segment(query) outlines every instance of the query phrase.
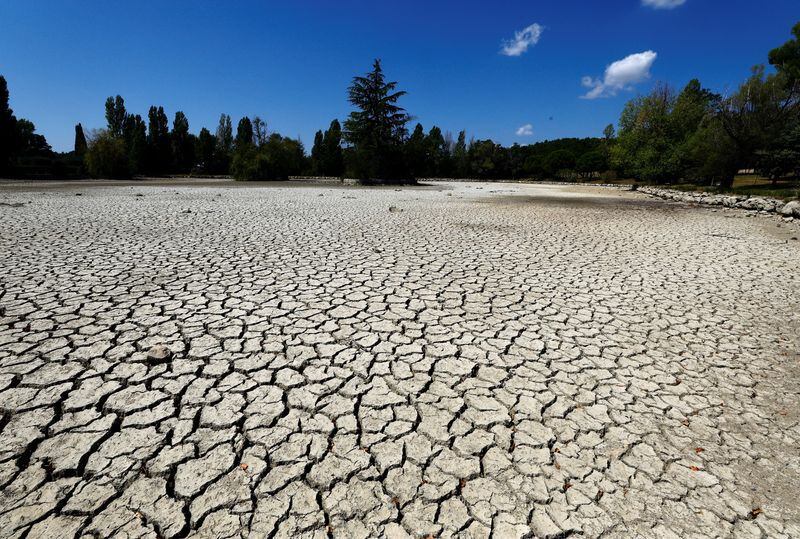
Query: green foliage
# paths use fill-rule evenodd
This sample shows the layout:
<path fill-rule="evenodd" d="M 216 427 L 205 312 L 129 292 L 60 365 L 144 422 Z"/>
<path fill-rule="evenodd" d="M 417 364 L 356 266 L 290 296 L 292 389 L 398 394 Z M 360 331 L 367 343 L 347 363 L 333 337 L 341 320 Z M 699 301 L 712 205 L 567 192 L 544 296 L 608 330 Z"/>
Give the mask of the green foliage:
<path fill-rule="evenodd" d="M 325 132 L 322 138 L 319 159 L 320 173 L 325 176 L 329 176 L 338 177 L 343 175 L 344 171 L 344 163 L 342 147 L 342 129 L 339 120 L 335 119 L 331 121 L 329 128 Z"/>
<path fill-rule="evenodd" d="M 323 175 L 322 170 L 321 155 L 324 149 L 322 149 L 324 137 L 322 130 L 318 130 L 315 134 L 314 141 L 311 152 L 311 166 L 312 174 L 317 175 Z"/>
<path fill-rule="evenodd" d="M 185 115 L 182 111 L 177 111 L 175 115 L 171 140 L 172 144 L 172 151 L 174 158 L 174 171 L 180 173 L 186 173 L 190 172 L 195 162 L 195 137 L 189 133 L 189 122 Z"/>
<path fill-rule="evenodd" d="M 147 169 L 148 147 L 146 125 L 140 115 L 129 115 L 126 120 L 124 133 L 124 137 L 128 153 L 130 170 L 132 174 L 141 174 Z"/>
<path fill-rule="evenodd" d="M 127 116 L 124 100 L 119 94 L 115 97 L 108 97 L 105 104 L 105 114 L 108 126 L 107 128 L 110 136 L 121 138 L 123 135 L 125 123 Z"/>
<path fill-rule="evenodd" d="M 418 122 L 405 144 L 405 157 L 409 173 L 413 177 L 420 177 L 426 174 L 428 168 L 426 146 L 426 138 L 423 126 Z"/>
<path fill-rule="evenodd" d="M 347 156 L 348 168 L 352 176 L 364 179 L 376 178 L 389 179 L 401 179 L 407 176 L 402 146 L 406 135 L 406 124 L 410 118 L 403 108 L 397 105 L 398 100 L 407 92 L 396 90 L 397 82 L 386 82 L 381 65 L 380 60 L 375 60 L 372 71 L 363 76 L 356 76 L 348 89 L 348 101 L 358 109 L 351 112 L 344 126 L 344 138 L 351 146 Z"/>
<path fill-rule="evenodd" d="M 667 85 L 657 85 L 650 94 L 629 101 L 622 112 L 618 134 L 610 151 L 612 165 L 627 175 L 649 182 L 664 183 L 687 177 L 699 165 L 690 158 L 691 152 L 688 144 L 697 144 L 694 135 L 702 123 L 711 113 L 719 97 L 702 87 L 697 79 L 689 82 L 679 95 Z"/>
<path fill-rule="evenodd" d="M 85 158 L 86 166 L 90 175 L 96 178 L 128 178 L 131 174 L 127 150 L 124 140 L 120 137 L 113 134 L 108 130 L 98 131 L 89 144 Z"/>
<path fill-rule="evenodd" d="M 612 165 L 628 175 L 648 181 L 671 182 L 689 181 L 717 185 L 724 190 L 732 189 L 734 177 L 738 170 L 752 168 L 775 181 L 781 177 L 800 174 L 800 62 L 800 23 L 791 30 L 795 38 L 769 52 L 769 62 L 777 68 L 777 73 L 767 74 L 762 66 L 756 66 L 748 79 L 731 95 L 723 97 L 702 88 L 697 80 L 691 80 L 679 95 L 674 96 L 667 86 L 659 86 L 651 94 L 631 100 L 622 112 L 618 138 L 609 145 Z"/>
<path fill-rule="evenodd" d="M 557 150 L 548 155 L 544 162 L 544 169 L 548 177 L 563 179 L 568 178 L 570 171 L 575 170 L 576 160 L 575 154 L 568 150 Z"/>
<path fill-rule="evenodd" d="M 339 177 L 343 174 L 344 170 L 342 143 L 342 133 L 341 126 L 338 120 L 334 119 L 330 124 L 329 128 L 324 132 L 320 129 L 315 135 L 314 142 L 311 153 L 311 170 L 313 174 L 323 176 Z"/>
<path fill-rule="evenodd" d="M 776 182 L 780 178 L 792 174 L 800 177 L 800 123 L 796 117 L 792 125 L 788 125 L 782 135 L 772 142 L 769 147 L 756 151 L 756 172 Z"/>
<path fill-rule="evenodd" d="M 24 119 L 18 119 L 16 123 L 16 145 L 20 154 L 47 154 L 51 152 L 51 147 L 46 141 L 45 137 L 35 132 L 35 126 L 31 121 Z"/>
<path fill-rule="evenodd" d="M 471 143 L 467 152 L 469 167 L 469 176 L 482 179 L 498 179 L 508 176 L 505 172 L 506 168 L 506 153 L 504 148 L 500 145 L 495 143 L 491 140 L 479 140 Z"/>
<path fill-rule="evenodd" d="M 769 54 L 769 63 L 777 68 L 785 77 L 786 85 L 793 86 L 800 81 L 800 23 L 797 23 L 792 29 L 793 39 L 774 49 Z"/>
<path fill-rule="evenodd" d="M 195 155 L 197 159 L 197 166 L 200 171 L 206 174 L 212 174 L 215 170 L 215 159 L 217 148 L 217 139 L 212 135 L 208 129 L 202 128 L 197 138 Z"/>
<path fill-rule="evenodd" d="M 434 177 L 443 176 L 445 171 L 448 167 L 449 155 L 449 148 L 439 127 L 433 125 L 425 139 L 426 168 L 425 173 L 428 177 Z"/>
<path fill-rule="evenodd" d="M 0 76 L 0 175 L 5 175 L 9 173 L 11 169 L 11 158 L 14 153 L 16 126 L 16 119 L 9 105 L 9 93 L 6 80 L 3 76 Z"/>
<path fill-rule="evenodd" d="M 248 117 L 244 117 L 238 122 L 236 137 L 234 143 L 234 152 L 237 153 L 246 151 L 254 146 L 254 134 L 252 122 Z"/>
<path fill-rule="evenodd" d="M 220 173 L 227 173 L 229 170 L 230 161 L 232 157 L 233 147 L 233 139 L 232 124 L 230 116 L 225 114 L 221 114 L 218 126 L 216 130 L 216 142 L 215 169 Z"/>
<path fill-rule="evenodd" d="M 166 174 L 171 170 L 173 161 L 171 140 L 168 123 L 168 119 L 162 107 L 151 106 L 148 113 L 147 148 L 147 173 L 155 175 L 162 175 Z"/>
<path fill-rule="evenodd" d="M 305 152 L 301 142 L 275 133 L 267 136 L 263 121 L 257 118 L 252 121 L 246 117 L 241 119 L 238 125 L 231 165 L 231 172 L 234 178 L 241 180 L 285 180 L 292 175 L 299 175 L 304 169 L 306 165 Z"/>
<path fill-rule="evenodd" d="M 608 162 L 606 154 L 602 151 L 596 150 L 584 154 L 577 159 L 575 165 L 575 170 L 584 177 L 592 177 L 592 175 L 601 173 L 608 170 Z"/>
<path fill-rule="evenodd" d="M 469 168 L 467 152 L 466 138 L 466 134 L 464 130 L 460 130 L 458 137 L 453 150 L 454 173 L 456 177 L 461 178 L 467 177 L 469 173 Z"/>
<path fill-rule="evenodd" d="M 716 113 L 727 139 L 726 143 L 729 147 L 737 169 L 755 167 L 760 154 L 774 150 L 780 140 L 787 136 L 787 130 L 793 129 L 797 124 L 800 111 L 800 96 L 793 86 L 787 83 L 787 75 L 783 72 L 765 75 L 763 66 L 757 66 L 751 75 L 732 96 L 719 101 Z M 732 185 L 733 175 L 729 173 L 723 180 L 724 186 L 728 188 Z"/>

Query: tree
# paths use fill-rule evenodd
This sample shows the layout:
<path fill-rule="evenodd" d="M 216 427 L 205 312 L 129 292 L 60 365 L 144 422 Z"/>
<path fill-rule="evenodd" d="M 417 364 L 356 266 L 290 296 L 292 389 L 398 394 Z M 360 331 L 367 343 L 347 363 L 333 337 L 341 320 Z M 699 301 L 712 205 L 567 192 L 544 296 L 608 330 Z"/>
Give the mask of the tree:
<path fill-rule="evenodd" d="M 606 155 L 601 151 L 592 151 L 581 155 L 577 160 L 575 166 L 575 170 L 585 178 L 590 178 L 596 173 L 601 173 L 607 170 L 608 166 Z"/>
<path fill-rule="evenodd" d="M 254 134 L 252 122 L 248 117 L 244 117 L 238 122 L 236 137 L 234 141 L 234 151 L 237 152 L 247 149 L 253 146 L 254 142 Z"/>
<path fill-rule="evenodd" d="M 197 163 L 200 169 L 207 174 L 214 172 L 214 163 L 216 151 L 216 147 L 217 139 L 212 135 L 208 129 L 202 128 L 197 139 L 196 148 Z"/>
<path fill-rule="evenodd" d="M 129 162 L 125 142 L 121 137 L 113 135 L 109 130 L 103 130 L 96 133 L 89 143 L 85 159 L 87 168 L 91 176 L 98 178 L 126 178 L 130 176 Z"/>
<path fill-rule="evenodd" d="M 800 23 L 797 23 L 792 30 L 793 38 L 782 45 L 770 51 L 768 58 L 771 65 L 775 66 L 778 71 L 784 74 L 787 86 L 793 86 L 800 81 Z"/>
<path fill-rule="evenodd" d="M 312 174 L 317 175 L 324 175 L 322 162 L 323 144 L 323 139 L 324 135 L 322 130 L 318 130 L 315 134 L 314 141 L 311 152 L 311 160 Z"/>
<path fill-rule="evenodd" d="M 665 182 L 675 179 L 679 174 L 680 168 L 676 160 L 675 139 L 671 116 L 676 97 L 671 87 L 660 84 L 655 87 L 650 94 L 633 99 L 626 104 L 620 118 L 618 135 L 611 153 L 612 163 L 627 174 L 646 181 Z"/>
<path fill-rule="evenodd" d="M 236 136 L 234 142 L 233 158 L 231 164 L 231 172 L 236 179 L 256 179 L 261 175 L 259 172 L 258 154 L 254 141 L 254 134 L 252 122 L 248 117 L 244 117 L 238 122 Z"/>
<path fill-rule="evenodd" d="M 44 136 L 35 132 L 35 125 L 31 121 L 24 119 L 18 119 L 16 123 L 17 132 L 15 136 L 17 143 L 17 150 L 20 155 L 38 155 L 50 153 L 51 149 Z"/>
<path fill-rule="evenodd" d="M 344 172 L 344 167 L 343 154 L 341 145 L 342 139 L 342 132 L 339 120 L 335 119 L 330 122 L 329 128 L 325 132 L 322 139 L 320 157 L 322 168 L 322 175 L 329 176 L 340 177 Z"/>
<path fill-rule="evenodd" d="M 469 172 L 468 160 L 467 155 L 466 135 L 464 130 L 460 130 L 459 134 L 453 150 L 453 158 L 456 177 L 463 178 L 467 176 Z"/>
<path fill-rule="evenodd" d="M 756 150 L 756 172 L 771 179 L 774 185 L 778 179 L 791 174 L 800 178 L 800 121 L 795 117 L 791 126 L 787 126 L 785 131 L 778 139 L 773 141 L 768 148 Z"/>
<path fill-rule="evenodd" d="M 148 157 L 148 169 L 151 174 L 162 175 L 169 172 L 173 160 L 170 136 L 167 117 L 162 107 L 151 106 L 148 113 L 148 131 L 147 135 Z"/>
<path fill-rule="evenodd" d="M 375 59 L 372 70 L 364 76 L 356 76 L 348 89 L 348 101 L 358 109 L 350 113 L 345 125 L 344 139 L 352 146 L 349 165 L 353 175 L 363 179 L 376 178 L 399 179 L 407 175 L 402 154 L 402 144 L 406 134 L 405 126 L 411 117 L 397 103 L 406 92 L 396 90 L 398 82 L 386 82 L 380 60 Z"/>
<path fill-rule="evenodd" d="M 0 174 L 6 174 L 10 172 L 11 168 L 11 159 L 14 153 L 13 149 L 16 144 L 15 136 L 17 129 L 16 123 L 17 121 L 9 104 L 9 93 L 6 80 L 3 76 L 0 76 Z"/>
<path fill-rule="evenodd" d="M 437 177 L 441 175 L 444 163 L 449 153 L 443 136 L 440 128 L 433 126 L 426 137 L 425 144 L 427 167 L 425 174 L 431 177 Z"/>
<path fill-rule="evenodd" d="M 192 136 L 189 132 L 189 122 L 185 115 L 182 111 L 177 111 L 175 115 L 171 140 L 172 144 L 172 151 L 174 158 L 175 171 L 181 173 L 186 173 L 190 171 L 194 163 L 195 157 L 194 153 L 195 147 L 194 141 Z"/>
<path fill-rule="evenodd" d="M 495 143 L 491 140 L 478 140 L 470 143 L 468 151 L 468 160 L 470 169 L 467 176 L 485 179 L 496 179 L 505 176 L 507 172 L 506 153 L 504 148 L 500 145 Z"/>
<path fill-rule="evenodd" d="M 412 133 L 405 143 L 405 158 L 409 173 L 413 177 L 420 177 L 426 174 L 429 167 L 427 160 L 426 143 L 426 139 L 423 126 L 419 123 L 417 123 Z"/>
<path fill-rule="evenodd" d="M 225 174 L 229 173 L 229 167 L 233 149 L 233 136 L 231 119 L 229 115 L 221 114 L 218 126 L 216 132 L 216 150 L 215 167 L 218 172 Z"/>
<path fill-rule="evenodd" d="M 300 141 L 284 137 L 276 133 L 269 135 L 263 144 L 259 146 L 247 142 L 247 122 L 240 122 L 241 130 L 237 130 L 237 138 L 239 142 L 234 153 L 231 169 L 235 178 L 243 180 L 286 180 L 289 176 L 301 173 L 305 165 L 305 154 L 303 146 Z"/>
<path fill-rule="evenodd" d="M 776 142 L 785 137 L 785 130 L 794 126 L 800 111 L 800 94 L 796 91 L 797 85 L 787 85 L 787 75 L 783 72 L 765 75 L 764 66 L 756 66 L 750 76 L 733 95 L 718 101 L 717 111 L 723 130 L 730 140 L 730 145 L 735 155 L 736 169 L 755 167 L 757 159 L 757 152 L 773 150 Z M 728 189 L 732 187 L 733 177 L 729 170 L 720 187 Z"/>
<path fill-rule="evenodd" d="M 610 143 L 615 137 L 615 129 L 613 124 L 609 124 L 604 128 L 603 133 L 603 135 L 606 142 L 610 144 Z"/>
<path fill-rule="evenodd" d="M 146 124 L 140 115 L 133 115 L 129 114 L 126 119 L 124 133 L 124 138 L 128 154 L 129 166 L 131 174 L 140 174 L 146 171 L 148 163 L 148 148 Z"/>
<path fill-rule="evenodd" d="M 108 97 L 105 104 L 105 114 L 108 126 L 108 134 L 114 137 L 121 138 L 123 137 L 125 121 L 127 116 L 124 100 L 119 94 L 115 97 Z"/>
<path fill-rule="evenodd" d="M 694 134 L 690 138 L 686 146 L 688 157 L 694 165 L 689 171 L 688 180 L 697 182 L 702 181 L 718 185 L 724 189 L 732 186 L 733 179 L 738 169 L 739 158 L 736 146 L 723 127 L 721 117 L 715 114 L 705 119 Z"/>
<path fill-rule="evenodd" d="M 556 150 L 547 156 L 544 163 L 545 171 L 548 176 L 557 178 L 564 177 L 570 171 L 575 170 L 576 160 L 575 155 L 571 152 L 567 150 Z"/>
<path fill-rule="evenodd" d="M 260 117 L 256 116 L 252 122 L 254 139 L 256 146 L 261 146 L 267 142 L 267 124 Z"/>
<path fill-rule="evenodd" d="M 88 147 L 87 142 L 81 123 L 78 123 L 75 127 L 75 132 L 74 151 L 77 156 L 82 158 L 86 153 Z"/>

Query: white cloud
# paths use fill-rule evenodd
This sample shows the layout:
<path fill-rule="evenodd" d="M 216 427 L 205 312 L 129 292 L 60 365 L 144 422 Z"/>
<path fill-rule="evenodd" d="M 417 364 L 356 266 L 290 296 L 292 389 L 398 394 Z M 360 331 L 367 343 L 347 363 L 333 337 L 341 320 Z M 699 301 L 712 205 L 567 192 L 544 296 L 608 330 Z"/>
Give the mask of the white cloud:
<path fill-rule="evenodd" d="M 533 128 L 532 124 L 528 123 L 520 127 L 516 130 L 516 135 L 519 136 L 529 136 L 533 135 Z"/>
<path fill-rule="evenodd" d="M 643 81 L 650 77 L 650 69 L 656 59 L 657 55 L 654 51 L 649 50 L 641 53 L 632 54 L 607 66 L 602 81 L 585 75 L 582 79 L 582 85 L 590 90 L 582 97 L 586 99 L 595 99 L 601 97 L 615 96 L 620 90 L 631 89 L 633 85 Z"/>
<path fill-rule="evenodd" d="M 509 40 L 504 40 L 500 54 L 514 57 L 519 56 L 528 50 L 529 47 L 537 44 L 544 29 L 545 28 L 537 23 L 533 23 L 521 31 L 516 31 L 513 39 Z"/>
<path fill-rule="evenodd" d="M 687 1 L 685 0 L 642 0 L 642 5 L 656 9 L 673 9 L 682 5 Z"/>

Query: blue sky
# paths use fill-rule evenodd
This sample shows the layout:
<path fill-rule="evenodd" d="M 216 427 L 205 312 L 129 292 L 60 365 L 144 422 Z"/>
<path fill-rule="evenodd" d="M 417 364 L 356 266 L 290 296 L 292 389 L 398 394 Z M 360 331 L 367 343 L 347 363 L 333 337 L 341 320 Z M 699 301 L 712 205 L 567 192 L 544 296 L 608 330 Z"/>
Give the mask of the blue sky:
<path fill-rule="evenodd" d="M 104 127 L 103 104 L 107 95 L 122 94 L 130 111 L 145 115 L 150 104 L 163 105 L 171 119 L 178 109 L 187 113 L 193 133 L 205 126 L 214 131 L 221 111 L 234 117 L 261 115 L 271 129 L 311 144 L 313 133 L 336 117 L 343 119 L 350 110 L 345 91 L 352 75 L 366 71 L 375 57 L 382 58 L 387 75 L 410 93 L 401 103 L 427 128 L 434 124 L 454 133 L 463 128 L 477 138 L 489 138 L 505 144 L 526 143 L 566 136 L 599 136 L 606 123 L 615 122 L 625 101 L 660 80 L 680 87 L 693 77 L 717 91 L 732 90 L 754 64 L 765 63 L 768 50 L 790 38 L 790 27 L 800 19 L 800 0 L 649 0 L 403 1 L 319 0 L 214 2 L 198 1 L 144 1 L 137 2 L 0 0 L 0 72 L 8 81 L 15 115 L 32 120 L 56 150 L 71 150 L 74 124 L 81 121 L 85 128 Z M 681 4 L 670 9 L 646 4 Z"/>

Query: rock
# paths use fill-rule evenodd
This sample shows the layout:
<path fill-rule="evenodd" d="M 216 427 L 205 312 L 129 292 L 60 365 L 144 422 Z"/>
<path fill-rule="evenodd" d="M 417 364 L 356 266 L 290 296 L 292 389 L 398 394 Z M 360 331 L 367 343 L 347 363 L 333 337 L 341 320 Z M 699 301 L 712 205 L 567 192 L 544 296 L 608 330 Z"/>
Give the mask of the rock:
<path fill-rule="evenodd" d="M 739 204 L 740 207 L 753 210 L 760 211 L 765 211 L 770 212 L 775 211 L 776 207 L 776 201 L 771 199 L 767 199 L 762 197 L 751 197 L 744 201 Z"/>
<path fill-rule="evenodd" d="M 800 200 L 793 200 L 784 205 L 780 210 L 781 215 L 788 217 L 800 217 Z"/>
<path fill-rule="evenodd" d="M 389 212 L 394 213 L 398 213 L 403 211 L 404 210 L 395 206 L 390 206 L 389 208 Z"/>
<path fill-rule="evenodd" d="M 147 354 L 147 359 L 149 363 L 155 364 L 169 362 L 172 358 L 172 352 L 167 346 L 163 345 L 156 345 L 151 347 Z"/>

